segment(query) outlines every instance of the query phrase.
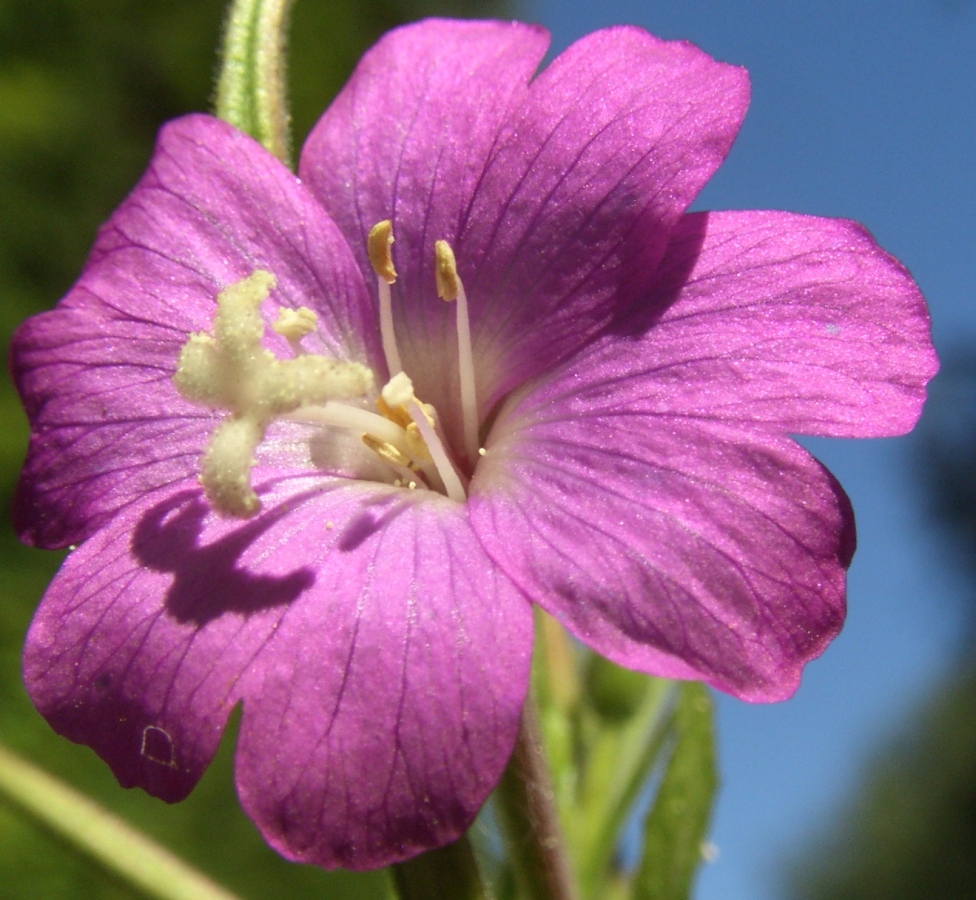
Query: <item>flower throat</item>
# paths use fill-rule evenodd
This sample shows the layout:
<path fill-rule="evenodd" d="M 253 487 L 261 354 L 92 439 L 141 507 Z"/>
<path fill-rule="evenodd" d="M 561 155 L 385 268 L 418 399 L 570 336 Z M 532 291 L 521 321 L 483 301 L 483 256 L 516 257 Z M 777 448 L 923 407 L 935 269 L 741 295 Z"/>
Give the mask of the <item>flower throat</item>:
<path fill-rule="evenodd" d="M 212 507 L 220 513 L 245 518 L 257 513 L 261 504 L 250 483 L 255 453 L 273 420 L 284 420 L 351 431 L 380 460 L 395 486 L 436 491 L 460 502 L 466 498 L 467 478 L 452 455 L 434 408 L 416 397 L 410 377 L 404 372 L 394 333 L 391 288 L 397 277 L 392 258 L 393 227 L 388 219 L 371 228 L 367 241 L 369 261 L 377 277 L 381 339 L 390 379 L 375 398 L 375 412 L 347 401 L 362 401 L 375 392 L 374 373 L 366 366 L 305 352 L 300 341 L 317 327 L 317 316 L 309 308 L 281 308 L 272 328 L 288 341 L 294 358 L 280 359 L 261 344 L 266 330 L 259 309 L 277 283 L 273 275 L 262 269 L 220 291 L 211 334 L 194 332 L 183 346 L 173 381 L 179 393 L 190 402 L 229 413 L 213 430 L 201 459 L 199 480 Z M 455 304 L 464 454 L 472 465 L 483 451 L 479 449 L 476 391 L 467 299 L 452 249 L 446 241 L 435 242 L 437 295 Z"/>

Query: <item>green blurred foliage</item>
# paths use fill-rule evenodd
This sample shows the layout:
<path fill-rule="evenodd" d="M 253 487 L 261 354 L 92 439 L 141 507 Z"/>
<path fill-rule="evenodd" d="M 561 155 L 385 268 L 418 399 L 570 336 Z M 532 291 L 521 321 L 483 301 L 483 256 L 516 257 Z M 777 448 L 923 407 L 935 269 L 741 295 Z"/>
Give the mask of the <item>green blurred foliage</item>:
<path fill-rule="evenodd" d="M 5 350 L 17 323 L 33 312 L 52 306 L 78 276 L 97 229 L 143 173 L 159 124 L 185 112 L 208 109 L 223 11 L 219 0 L 0 0 L 0 334 Z M 267 848 L 238 806 L 232 783 L 233 729 L 228 732 L 213 765 L 189 800 L 172 808 L 137 791 L 121 791 L 108 770 L 90 751 L 57 737 L 31 707 L 20 680 L 20 649 L 33 609 L 61 559 L 60 554 L 20 547 L 4 513 L 0 518 L 0 740 L 145 830 L 243 897 L 384 897 L 390 893 L 386 873 L 329 873 L 284 862 Z M 296 147 L 348 75 L 362 51 L 390 26 L 429 13 L 506 15 L 503 4 L 470 0 L 448 4 L 391 0 L 301 0 L 294 9 L 290 63 Z M 0 894 L 4 898 L 123 898 L 133 896 L 127 888 L 8 808 L 0 804 Z M 0 504 L 8 510 L 27 441 L 27 423 L 8 378 L 0 386 Z"/>
<path fill-rule="evenodd" d="M 574 641 L 556 621 L 537 608 L 533 684 L 539 707 L 541 732 L 568 853 L 582 900 L 677 900 L 688 897 L 706 849 L 706 836 L 718 785 L 711 703 L 707 687 L 697 682 L 672 682 L 625 669 Z M 522 895 L 505 862 L 484 837 L 478 842 L 489 864 L 497 899 L 510 900 Z"/>
<path fill-rule="evenodd" d="M 702 861 L 718 781 L 712 701 L 706 685 L 696 682 L 683 682 L 678 685 L 678 695 L 674 716 L 675 745 L 662 777 L 653 805 L 644 828 L 643 855 L 635 879 L 634 900 L 671 900 L 690 896 L 695 876 Z"/>

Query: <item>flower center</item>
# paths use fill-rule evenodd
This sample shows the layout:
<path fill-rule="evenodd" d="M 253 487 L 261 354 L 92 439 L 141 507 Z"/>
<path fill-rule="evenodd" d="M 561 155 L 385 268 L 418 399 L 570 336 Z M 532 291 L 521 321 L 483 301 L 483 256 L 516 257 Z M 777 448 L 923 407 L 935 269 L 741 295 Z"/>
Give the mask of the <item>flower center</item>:
<path fill-rule="evenodd" d="M 305 352 L 300 341 L 317 327 L 316 314 L 307 308 L 281 308 L 273 329 L 287 340 L 295 357 L 281 360 L 261 344 L 266 331 L 259 309 L 275 286 L 275 276 L 261 269 L 219 292 L 212 333 L 193 333 L 181 351 L 173 382 L 180 394 L 192 402 L 229 413 L 213 431 L 201 459 L 200 480 L 211 506 L 220 513 L 245 518 L 260 510 L 260 502 L 250 483 L 255 453 L 273 420 L 284 420 L 355 433 L 396 487 L 430 489 L 459 501 L 465 500 L 467 479 L 454 460 L 433 407 L 416 397 L 411 379 L 404 373 L 395 338 L 390 287 L 397 278 L 391 255 L 392 224 L 385 220 L 371 229 L 367 243 L 370 262 L 377 276 L 382 346 L 391 378 L 376 397 L 373 372 L 366 366 Z M 450 246 L 443 240 L 435 244 L 437 290 L 440 297 L 455 304 L 464 449 L 469 461 L 479 458 L 478 420 L 467 300 Z M 376 413 L 360 405 L 374 395 Z"/>

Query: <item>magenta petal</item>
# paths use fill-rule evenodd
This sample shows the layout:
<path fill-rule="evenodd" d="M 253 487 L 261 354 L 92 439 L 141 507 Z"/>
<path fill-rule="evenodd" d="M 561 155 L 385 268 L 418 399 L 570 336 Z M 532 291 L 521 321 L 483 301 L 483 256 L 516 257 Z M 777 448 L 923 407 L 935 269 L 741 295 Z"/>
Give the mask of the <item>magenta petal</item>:
<path fill-rule="evenodd" d="M 854 550 L 853 516 L 847 498 L 828 472 L 791 440 L 673 417 L 564 415 L 541 390 L 501 418 L 478 475 L 479 487 L 472 499 L 472 521 L 489 554 L 534 601 L 560 619 L 583 642 L 622 665 L 667 677 L 700 679 L 748 701 L 785 699 L 797 688 L 803 664 L 820 654 L 843 623 L 845 571 Z"/>
<path fill-rule="evenodd" d="M 16 332 L 12 352 L 13 374 L 31 422 L 31 441 L 13 506 L 14 525 L 24 543 L 47 547 L 61 547 L 81 541 L 97 531 L 119 508 L 196 476 L 199 457 L 215 421 L 208 412 L 185 403 L 170 382 L 185 335 L 166 325 L 119 316 L 95 318 L 89 310 L 63 306 L 25 321 Z"/>
<path fill-rule="evenodd" d="M 415 310 L 422 295 L 434 301 L 433 246 L 437 239 L 454 239 L 510 109 L 519 103 L 549 43 L 545 29 L 514 22 L 428 20 L 391 31 L 363 56 L 352 76 L 305 141 L 300 162 L 300 176 L 339 225 L 359 257 L 365 274 L 372 280 L 372 270 L 367 261 L 365 238 L 371 227 L 383 219 L 393 219 L 396 242 L 394 249 L 400 292 Z"/>
<path fill-rule="evenodd" d="M 450 360 L 454 351 L 453 314 L 434 294 L 433 242 L 442 238 L 452 243 L 471 304 L 479 380 L 486 408 L 521 381 L 578 347 L 622 305 L 647 288 L 675 222 L 726 155 L 749 101 L 746 73 L 718 63 L 689 44 L 663 42 L 635 28 L 602 31 L 575 44 L 527 85 L 546 43 L 542 31 L 517 24 L 430 21 L 391 32 L 365 57 L 347 86 L 313 132 L 302 155 L 301 173 L 354 245 L 377 220 L 393 218 L 395 236 L 397 330 L 406 366 L 423 396 L 435 393 L 437 372 L 427 375 L 429 357 Z"/>
<path fill-rule="evenodd" d="M 302 529 L 291 538 L 290 551 L 305 559 L 319 558 L 313 602 L 293 603 L 267 648 L 265 664 L 254 667 L 248 679 L 238 761 L 238 782 L 243 805 L 276 849 L 293 859 L 356 869 L 384 865 L 453 839 L 466 828 L 498 780 L 513 747 L 527 681 L 532 639 L 531 606 L 486 556 L 469 528 L 464 507 L 432 498 L 419 500 L 391 490 L 367 505 L 344 500 L 345 524 L 330 531 L 320 515 L 297 513 Z"/>
<path fill-rule="evenodd" d="M 323 346 L 314 349 L 350 359 L 379 355 L 374 312 L 357 267 L 341 235 L 296 178 L 258 144 L 214 118 L 193 115 L 164 127 L 148 172 L 102 230 L 82 277 L 56 310 L 29 319 L 14 335 L 11 366 L 32 426 L 31 446 L 15 506 L 16 525 L 24 541 L 45 546 L 65 546 L 93 534 L 118 508 L 193 475 L 214 419 L 207 411 L 183 401 L 171 383 L 180 349 L 192 330 L 209 330 L 219 290 L 259 268 L 269 269 L 279 282 L 263 312 L 273 322 L 278 305 L 313 307 L 318 314 Z"/>
<path fill-rule="evenodd" d="M 652 415 L 663 413 L 767 427 L 786 432 L 828 436 L 869 437 L 903 434 L 915 424 L 925 398 L 925 387 L 938 368 L 925 301 L 904 267 L 880 248 L 862 227 L 852 222 L 776 212 L 727 212 L 688 215 L 674 235 L 654 290 L 617 332 L 579 358 L 561 377 L 568 404 L 591 411 L 615 406 Z"/>
<path fill-rule="evenodd" d="M 60 734 L 91 747 L 110 765 L 123 787 L 140 786 L 170 803 L 188 795 L 212 757 L 231 709 L 240 698 L 240 679 L 280 619 L 288 602 L 306 589 L 313 576 L 299 565 L 286 577 L 264 581 L 241 568 L 236 561 L 262 526 L 252 525 L 240 532 L 213 518 L 191 480 L 166 497 L 127 507 L 67 558 L 44 597 L 28 633 L 24 654 L 24 679 L 34 704 Z M 204 519 L 211 520 L 211 539 L 205 547 L 198 539 Z"/>
<path fill-rule="evenodd" d="M 674 225 L 728 153 L 750 100 L 748 76 L 743 69 L 721 64 L 687 42 L 665 42 L 637 28 L 620 27 L 589 34 L 565 51 L 534 80 L 522 105 L 511 114 L 476 191 L 458 237 L 457 256 L 474 267 L 470 293 L 479 301 L 479 340 L 493 348 L 498 395 L 508 391 L 578 347 L 615 312 L 642 295 L 650 287 Z"/>
<path fill-rule="evenodd" d="M 108 526 L 69 557 L 38 611 L 25 652 L 25 680 L 36 705 L 58 731 L 97 750 L 125 785 L 139 785 L 169 801 L 184 797 L 210 759 L 231 707 L 244 701 L 236 778 L 243 803 L 270 843 L 287 857 L 321 865 L 363 868 L 383 865 L 455 838 L 467 827 L 497 781 L 513 747 L 528 676 L 532 634 L 530 604 L 486 556 L 466 523 L 464 506 L 387 488 L 298 478 L 261 490 L 265 511 L 247 523 L 227 522 L 208 512 L 196 488 L 119 513 Z"/>

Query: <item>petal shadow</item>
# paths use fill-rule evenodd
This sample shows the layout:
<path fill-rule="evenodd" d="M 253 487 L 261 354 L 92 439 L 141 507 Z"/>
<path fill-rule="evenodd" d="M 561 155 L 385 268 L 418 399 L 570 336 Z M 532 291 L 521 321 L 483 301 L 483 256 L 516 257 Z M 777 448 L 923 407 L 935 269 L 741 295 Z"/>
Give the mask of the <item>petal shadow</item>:
<path fill-rule="evenodd" d="M 694 270 L 703 246 L 708 229 L 709 213 L 705 212 L 687 213 L 680 219 L 672 233 L 664 258 L 661 262 L 652 288 L 646 297 L 632 305 L 616 317 L 607 327 L 607 331 L 619 337 L 639 338 L 644 336 L 674 303 Z"/>
<path fill-rule="evenodd" d="M 137 525 L 132 538 L 132 551 L 141 564 L 155 571 L 173 573 L 174 578 L 165 601 L 168 612 L 181 622 L 191 622 L 201 626 L 224 613 L 250 614 L 272 607 L 292 603 L 315 582 L 314 570 L 302 566 L 283 576 L 257 574 L 238 566 L 239 559 L 250 545 L 292 511 L 304 498 L 293 498 L 249 521 L 242 522 L 230 532 L 206 545 L 200 542 L 209 508 L 198 492 L 186 491 L 169 497 L 147 510 Z"/>

